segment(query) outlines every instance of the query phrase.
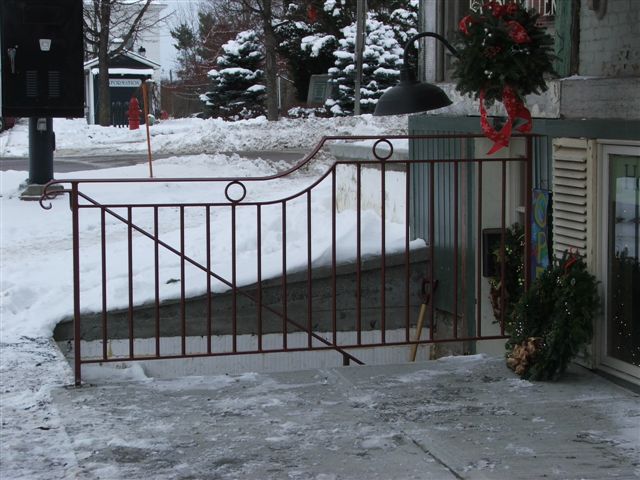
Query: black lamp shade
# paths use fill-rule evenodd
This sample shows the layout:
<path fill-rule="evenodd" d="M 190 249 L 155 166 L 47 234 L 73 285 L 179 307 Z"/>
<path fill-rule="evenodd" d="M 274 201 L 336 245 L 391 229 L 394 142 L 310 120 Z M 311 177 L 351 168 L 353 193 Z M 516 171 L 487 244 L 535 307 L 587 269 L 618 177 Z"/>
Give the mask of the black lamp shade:
<path fill-rule="evenodd" d="M 401 82 L 400 84 L 387 90 L 378 101 L 374 113 L 375 116 L 381 116 L 415 113 L 437 109 L 453 104 L 443 90 L 433 84 L 416 82 Z"/>

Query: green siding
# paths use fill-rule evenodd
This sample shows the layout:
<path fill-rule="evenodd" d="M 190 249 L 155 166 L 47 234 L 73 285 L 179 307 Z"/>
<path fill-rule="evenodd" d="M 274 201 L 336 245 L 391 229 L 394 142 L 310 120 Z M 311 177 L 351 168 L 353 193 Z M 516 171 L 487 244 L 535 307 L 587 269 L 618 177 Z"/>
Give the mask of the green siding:
<path fill-rule="evenodd" d="M 466 312 L 468 325 L 472 328 L 474 324 L 475 271 L 474 266 L 475 251 L 474 228 L 466 228 L 467 237 L 463 238 L 464 229 L 460 212 L 464 211 L 472 218 L 474 193 L 473 166 L 469 164 L 458 164 L 458 212 L 454 212 L 455 202 L 455 167 L 454 162 L 416 164 L 411 166 L 411 200 L 410 219 L 413 237 L 424 239 L 429 244 L 434 246 L 433 269 L 438 285 L 435 295 L 435 308 L 447 312 L 454 312 L 455 254 L 455 218 L 457 213 L 459 226 L 458 237 L 459 258 L 458 269 L 458 313 Z M 429 159 L 452 160 L 470 157 L 473 143 L 447 139 L 412 140 L 409 146 L 411 159 Z M 447 134 L 451 131 L 414 129 L 410 127 L 410 134 Z M 433 238 L 430 238 L 429 226 L 431 197 L 433 197 L 434 225 Z M 461 179 L 466 173 L 467 179 L 466 192 L 461 191 L 465 188 Z M 431 175 L 433 175 L 433 196 L 430 192 Z M 466 255 L 463 255 L 462 245 L 467 245 Z M 466 295 L 462 290 L 462 284 L 466 285 Z M 464 192 L 468 203 L 463 205 Z"/>
<path fill-rule="evenodd" d="M 555 72 L 561 77 L 571 76 L 572 34 L 573 4 L 573 0 L 557 0 L 556 6 L 555 25 L 555 54 L 556 58 L 554 64 Z"/>

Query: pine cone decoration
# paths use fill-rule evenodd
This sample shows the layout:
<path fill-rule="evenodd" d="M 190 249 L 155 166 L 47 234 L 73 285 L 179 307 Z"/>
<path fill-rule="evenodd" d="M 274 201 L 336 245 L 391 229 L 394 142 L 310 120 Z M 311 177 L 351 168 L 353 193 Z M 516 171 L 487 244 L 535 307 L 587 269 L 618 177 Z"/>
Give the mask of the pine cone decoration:
<path fill-rule="evenodd" d="M 521 376 L 525 375 L 530 366 L 534 363 L 537 355 L 542 347 L 542 338 L 538 337 L 530 337 L 518 345 L 515 345 L 511 353 L 507 359 L 507 365 L 510 369 L 514 370 L 517 375 Z"/>

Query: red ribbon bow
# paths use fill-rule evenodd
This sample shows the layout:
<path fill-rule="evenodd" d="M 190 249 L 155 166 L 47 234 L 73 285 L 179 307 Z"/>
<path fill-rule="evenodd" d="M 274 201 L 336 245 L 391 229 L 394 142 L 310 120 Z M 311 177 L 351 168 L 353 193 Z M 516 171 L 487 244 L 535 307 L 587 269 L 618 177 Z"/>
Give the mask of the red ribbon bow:
<path fill-rule="evenodd" d="M 465 35 L 469 35 L 469 33 L 468 29 L 474 22 L 472 15 L 467 15 L 461 19 L 458 25 L 459 26 L 459 30 L 463 32 Z"/>
<path fill-rule="evenodd" d="M 493 146 L 486 154 L 490 155 L 509 145 L 509 140 L 512 133 L 513 124 L 516 118 L 521 118 L 525 120 L 525 123 L 516 127 L 516 130 L 522 133 L 526 133 L 532 130 L 532 118 L 530 113 L 524 104 L 516 95 L 513 89 L 508 85 L 503 88 L 502 100 L 508 115 L 507 121 L 499 132 L 488 122 L 484 99 L 485 93 L 483 89 L 480 93 L 480 101 L 481 127 L 486 137 L 494 142 Z"/>

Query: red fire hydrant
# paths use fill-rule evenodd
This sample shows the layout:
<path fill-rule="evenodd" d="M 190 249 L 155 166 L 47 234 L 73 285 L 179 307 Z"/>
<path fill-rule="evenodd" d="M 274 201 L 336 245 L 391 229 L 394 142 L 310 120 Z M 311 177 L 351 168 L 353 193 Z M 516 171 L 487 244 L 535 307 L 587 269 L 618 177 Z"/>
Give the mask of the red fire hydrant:
<path fill-rule="evenodd" d="M 141 112 L 137 98 L 134 95 L 129 102 L 128 116 L 129 122 L 129 129 L 132 130 L 139 129 L 140 125 L 140 116 Z"/>

